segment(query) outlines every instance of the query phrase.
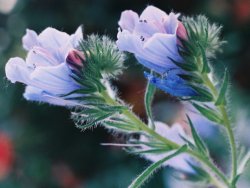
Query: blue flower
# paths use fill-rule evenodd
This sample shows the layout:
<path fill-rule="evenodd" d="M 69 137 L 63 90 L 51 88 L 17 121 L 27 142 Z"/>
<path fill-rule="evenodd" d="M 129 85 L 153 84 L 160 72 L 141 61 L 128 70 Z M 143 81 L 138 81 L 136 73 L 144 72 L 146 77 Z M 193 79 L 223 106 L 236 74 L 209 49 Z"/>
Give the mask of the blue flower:
<path fill-rule="evenodd" d="M 160 89 L 173 96 L 180 97 L 185 97 L 194 96 L 198 95 L 196 91 L 190 86 L 187 85 L 186 81 L 181 78 L 173 71 L 174 72 L 170 72 L 165 76 L 164 76 L 161 78 L 158 77 L 153 75 L 146 72 L 144 74 L 147 79 L 154 85 Z"/>
<path fill-rule="evenodd" d="M 22 40 L 24 49 L 28 51 L 26 59 L 24 60 L 18 57 L 12 58 L 8 61 L 5 68 L 6 76 L 12 83 L 19 82 L 27 85 L 24 95 L 25 99 L 29 100 L 49 103 L 54 105 L 67 106 L 76 106 L 78 102 L 63 99 L 61 96 L 80 88 L 79 84 L 75 82 L 71 76 L 71 71 L 69 66 L 66 61 L 68 54 L 79 45 L 80 40 L 82 40 L 82 29 L 79 27 L 73 36 L 52 28 L 45 29 L 41 34 L 37 35 L 37 33 L 31 30 L 27 30 L 25 35 Z"/>

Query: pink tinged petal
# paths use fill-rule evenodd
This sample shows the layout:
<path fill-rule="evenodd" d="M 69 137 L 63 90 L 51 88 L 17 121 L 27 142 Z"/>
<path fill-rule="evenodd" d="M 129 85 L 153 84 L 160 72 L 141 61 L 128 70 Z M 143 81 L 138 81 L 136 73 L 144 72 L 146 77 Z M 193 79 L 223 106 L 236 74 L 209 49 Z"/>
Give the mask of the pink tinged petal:
<path fill-rule="evenodd" d="M 57 96 L 52 96 L 54 95 L 49 94 L 42 90 L 38 88 L 30 86 L 27 86 L 23 95 L 26 100 L 33 101 L 48 103 L 53 105 L 62 106 L 66 106 L 70 107 L 77 106 L 78 104 L 77 102 L 69 100 L 66 100 Z"/>
<path fill-rule="evenodd" d="M 118 23 L 119 25 L 122 29 L 127 30 L 131 32 L 134 30 L 136 23 L 138 23 L 139 19 L 139 18 L 138 14 L 130 10 L 126 10 L 128 11 L 123 11 L 121 15 L 121 17 Z"/>
<path fill-rule="evenodd" d="M 178 22 L 178 20 L 179 14 L 175 14 L 171 12 L 168 17 L 165 21 L 164 24 L 165 30 L 167 34 L 174 34 L 175 36 L 176 32 L 178 25 L 179 20 Z"/>
<path fill-rule="evenodd" d="M 148 6 L 142 13 L 140 16 L 140 20 L 144 20 L 148 21 L 148 20 L 159 23 L 162 23 L 163 19 L 168 16 L 167 15 L 164 11 L 163 11 L 153 6 Z"/>
<path fill-rule="evenodd" d="M 168 15 L 163 11 L 153 6 L 148 6 L 142 13 L 140 17 L 140 21 L 146 23 L 148 23 L 150 26 L 151 27 L 155 28 L 159 33 L 165 33 L 164 24 L 163 26 L 164 20 L 166 20 L 168 17 Z"/>
<path fill-rule="evenodd" d="M 32 85 L 54 95 L 59 95 L 66 94 L 76 89 L 78 89 L 78 86 L 73 80 L 70 76 L 71 73 L 69 69 L 66 64 L 66 63 L 59 64 L 61 65 L 50 67 L 37 67 L 31 75 L 31 77 Z"/>
<path fill-rule="evenodd" d="M 136 24 L 134 32 L 134 34 L 140 35 L 142 40 L 146 41 L 146 40 L 154 34 L 157 33 L 162 32 L 159 29 L 159 27 L 156 27 L 156 25 L 148 21 L 148 22 L 143 21 Z"/>
<path fill-rule="evenodd" d="M 27 56 L 26 59 L 27 65 L 31 67 L 35 68 L 39 66 L 54 66 L 59 64 L 62 63 L 57 60 L 50 51 L 44 48 L 36 46 L 37 47 L 34 47 L 29 51 Z"/>
<path fill-rule="evenodd" d="M 61 47 L 67 43 L 70 37 L 67 33 L 59 31 L 53 28 L 49 27 L 47 28 L 39 34 L 38 39 L 38 40 L 42 47 L 50 49 L 56 49 Z"/>
<path fill-rule="evenodd" d="M 16 58 L 10 58 L 5 67 L 5 71 L 7 79 L 11 81 L 12 83 L 19 82 L 26 84 L 30 84 L 30 75 L 33 70 L 27 67 L 27 66 L 24 60 L 18 57 L 14 57 Z"/>
<path fill-rule="evenodd" d="M 33 48 L 34 46 L 38 46 L 39 44 L 37 37 L 38 37 L 36 32 L 32 30 L 26 29 L 26 34 L 23 36 L 22 41 L 24 49 L 28 51 L 29 50 Z"/>

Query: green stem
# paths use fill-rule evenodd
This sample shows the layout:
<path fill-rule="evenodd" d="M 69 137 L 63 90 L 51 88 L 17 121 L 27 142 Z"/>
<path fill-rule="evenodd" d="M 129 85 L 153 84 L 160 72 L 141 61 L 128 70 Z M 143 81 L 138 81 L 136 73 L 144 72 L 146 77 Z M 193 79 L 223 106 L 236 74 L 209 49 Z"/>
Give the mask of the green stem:
<path fill-rule="evenodd" d="M 224 175 L 208 158 L 201 155 L 197 152 L 189 149 L 186 152 L 194 157 L 204 165 L 210 169 L 206 171 L 208 172 L 211 178 L 212 182 L 219 188 L 224 188 L 224 185 L 226 185 L 230 188 L 230 184 L 227 179 Z M 153 137 L 159 141 L 163 142 L 164 143 L 168 146 L 172 147 L 172 149 L 179 149 L 181 146 L 174 142 L 173 142 L 162 136 L 149 127 L 136 116 L 131 110 L 127 109 L 123 110 L 123 114 L 137 125 L 139 126 L 141 130 L 146 132 Z M 105 99 L 107 103 L 112 104 L 110 105 L 120 106 L 121 104 L 110 97 L 106 91 L 105 91 L 100 94 L 105 98 Z M 222 180 L 222 184 L 220 180 Z M 212 175 L 211 173 L 212 170 Z"/>
<path fill-rule="evenodd" d="M 230 188 L 231 188 L 231 186 L 226 177 L 213 163 L 208 157 L 205 157 L 194 151 L 190 150 L 188 150 L 188 152 L 186 153 L 188 153 L 196 158 L 201 162 L 207 166 L 215 175 L 215 177 L 209 173 L 210 175 L 211 179 L 212 177 L 212 182 L 214 182 L 214 183 L 218 188 L 223 187 L 223 188 L 225 187 L 221 182 L 217 180 L 216 176 L 217 176 L 222 180 L 224 184 Z M 209 170 L 207 171 L 209 172 Z"/>
<path fill-rule="evenodd" d="M 237 174 L 237 165 L 236 144 L 234 136 L 232 127 L 231 126 L 227 112 L 224 104 L 223 104 L 219 106 L 218 105 L 218 110 L 219 110 L 223 118 L 223 122 L 225 127 L 227 131 L 228 136 L 230 144 L 231 152 L 231 161 L 232 165 L 231 178 L 230 177 L 231 182 L 233 181 Z M 212 92 L 213 95 L 216 101 L 217 97 L 218 99 L 218 93 L 216 88 L 211 81 L 207 75 L 208 74 L 204 74 L 203 76 L 205 84 L 207 85 Z"/>

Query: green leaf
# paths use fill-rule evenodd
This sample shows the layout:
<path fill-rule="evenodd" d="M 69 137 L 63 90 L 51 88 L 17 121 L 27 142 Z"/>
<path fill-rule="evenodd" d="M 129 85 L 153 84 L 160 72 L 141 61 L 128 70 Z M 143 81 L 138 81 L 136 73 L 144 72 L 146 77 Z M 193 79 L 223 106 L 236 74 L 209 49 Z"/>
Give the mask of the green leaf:
<path fill-rule="evenodd" d="M 146 180 L 148 180 L 149 177 L 161 167 L 164 162 L 174 157 L 187 150 L 187 146 L 185 145 L 181 147 L 176 151 L 176 152 L 156 162 L 151 165 L 145 170 L 132 182 L 128 188 L 137 188 L 141 187 Z"/>
<path fill-rule="evenodd" d="M 229 81 L 229 77 L 228 72 L 226 69 L 225 72 L 223 81 L 218 97 L 215 103 L 216 107 L 217 106 L 224 104 L 226 101 L 225 99 L 228 86 Z"/>
<path fill-rule="evenodd" d="M 152 113 L 151 106 L 153 99 L 156 89 L 156 87 L 148 81 L 146 90 L 144 99 L 144 103 L 147 115 L 149 119 L 149 123 L 152 127 L 154 129 L 155 127 Z"/>
<path fill-rule="evenodd" d="M 192 122 L 189 116 L 187 115 L 186 115 L 191 129 L 192 135 L 196 145 L 199 150 L 200 151 L 205 154 L 208 154 L 208 150 L 205 144 L 200 137 L 195 129 L 195 127 L 194 127 Z"/>
<path fill-rule="evenodd" d="M 221 124 L 223 121 L 221 117 L 216 113 L 216 111 L 210 108 L 206 107 L 204 107 L 195 103 L 193 103 L 193 106 L 203 115 L 208 119 L 211 121 Z"/>

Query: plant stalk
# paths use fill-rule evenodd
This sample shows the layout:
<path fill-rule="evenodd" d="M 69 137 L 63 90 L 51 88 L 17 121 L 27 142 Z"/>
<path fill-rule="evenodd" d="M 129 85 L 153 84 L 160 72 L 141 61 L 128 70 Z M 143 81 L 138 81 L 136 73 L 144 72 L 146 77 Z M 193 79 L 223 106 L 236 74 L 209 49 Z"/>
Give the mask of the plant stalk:
<path fill-rule="evenodd" d="M 223 118 L 223 124 L 227 131 L 228 136 L 231 150 L 231 164 L 232 162 L 231 169 L 232 167 L 230 181 L 232 183 L 237 174 L 237 163 L 236 144 L 233 132 L 233 130 L 230 123 L 229 117 L 226 110 L 225 104 L 221 104 L 223 105 L 218 106 L 218 110 L 219 110 Z M 212 82 L 209 78 L 207 74 L 204 74 L 203 77 L 205 83 L 211 91 L 215 99 L 219 98 L 218 97 L 218 92 L 216 88 Z"/>
<path fill-rule="evenodd" d="M 209 169 L 207 171 L 211 178 L 211 180 L 217 187 L 218 188 L 225 188 L 224 184 L 225 185 L 230 188 L 231 188 L 231 186 L 224 174 L 211 162 L 208 158 L 201 155 L 197 152 L 189 149 L 186 152 L 194 157 Z M 141 130 L 146 132 L 153 137 L 159 141 L 163 142 L 164 143 L 168 146 L 172 147 L 172 149 L 179 149 L 181 146 L 174 142 L 173 142 L 162 136 L 149 127 L 136 116 L 131 110 L 127 109 L 126 108 L 123 112 L 124 116 L 125 115 L 132 121 L 139 126 Z M 112 105 L 118 106 L 122 105 L 114 99 L 111 98 L 106 91 L 105 91 L 101 93 L 104 98 L 105 98 L 106 102 Z"/>

